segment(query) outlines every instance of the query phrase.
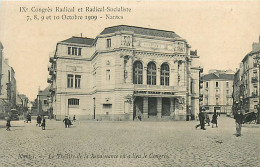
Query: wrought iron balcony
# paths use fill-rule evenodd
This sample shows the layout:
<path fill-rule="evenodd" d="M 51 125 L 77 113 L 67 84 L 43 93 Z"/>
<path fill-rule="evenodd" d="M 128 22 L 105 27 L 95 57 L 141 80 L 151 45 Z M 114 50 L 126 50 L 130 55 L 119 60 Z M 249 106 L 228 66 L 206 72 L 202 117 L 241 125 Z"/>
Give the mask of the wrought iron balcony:
<path fill-rule="evenodd" d="M 258 77 L 252 77 L 251 80 L 252 83 L 257 83 L 258 81 Z"/>
<path fill-rule="evenodd" d="M 47 83 L 52 83 L 54 81 L 50 78 L 48 78 L 47 81 Z"/>

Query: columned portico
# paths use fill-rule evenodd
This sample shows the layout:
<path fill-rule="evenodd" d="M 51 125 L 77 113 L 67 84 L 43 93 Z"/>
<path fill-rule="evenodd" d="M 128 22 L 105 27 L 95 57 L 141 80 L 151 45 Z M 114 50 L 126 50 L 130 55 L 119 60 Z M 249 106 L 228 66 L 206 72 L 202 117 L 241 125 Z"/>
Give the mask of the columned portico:
<path fill-rule="evenodd" d="M 162 99 L 163 98 L 159 97 L 157 99 L 157 116 L 160 120 L 161 119 L 162 113 Z"/>
<path fill-rule="evenodd" d="M 148 118 L 148 97 L 143 97 L 143 118 L 146 119 Z"/>

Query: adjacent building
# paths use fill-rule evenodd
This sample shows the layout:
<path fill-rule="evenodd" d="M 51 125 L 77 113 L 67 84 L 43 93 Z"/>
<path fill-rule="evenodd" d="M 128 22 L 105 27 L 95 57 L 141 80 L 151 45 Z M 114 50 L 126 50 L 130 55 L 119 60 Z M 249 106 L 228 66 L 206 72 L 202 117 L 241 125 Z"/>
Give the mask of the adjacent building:
<path fill-rule="evenodd" d="M 0 44 L 0 67 L 1 75 L 0 84 L 1 84 L 0 87 L 1 87 L 0 92 L 1 92 L 0 97 L 0 117 L 4 117 L 5 114 L 12 109 L 16 109 L 16 85 L 15 72 L 13 68 L 8 64 L 8 59 L 5 59 L 3 55 L 3 46 L 0 41 Z"/>
<path fill-rule="evenodd" d="M 238 107 L 242 109 L 243 111 L 248 112 L 257 112 L 257 109 L 259 101 L 259 69 L 257 60 L 260 56 L 260 35 L 259 38 L 259 42 L 257 43 L 253 43 L 252 46 L 252 51 L 250 52 L 246 55 L 245 56 L 240 64 L 240 66 L 237 70 L 234 79 L 234 101 L 234 105 L 239 105 Z"/>
<path fill-rule="evenodd" d="M 58 42 L 56 48 L 54 56 L 50 58 L 50 65 L 48 68 L 50 76 L 47 81 L 50 83 L 50 100 L 49 109 L 52 110 L 54 115 L 57 120 L 63 119 L 65 115 L 80 117 L 80 119 L 113 120 L 134 120 L 139 113 L 144 119 L 165 119 L 184 120 L 191 115 L 192 119 L 199 111 L 199 80 L 201 69 L 198 62 L 199 58 L 196 51 L 191 51 L 188 42 L 172 31 L 168 31 L 124 25 L 120 25 L 106 28 L 94 39 L 90 38 L 74 37 Z"/>
<path fill-rule="evenodd" d="M 201 89 L 202 89 L 201 94 L 202 92 L 202 107 L 204 107 L 206 111 L 207 112 L 211 113 L 215 112 L 222 113 L 231 113 L 232 109 L 233 100 L 232 96 L 233 90 L 233 86 L 234 72 L 231 70 L 224 71 L 222 70 L 210 70 L 207 74 L 203 75 L 201 79 L 203 82 Z"/>

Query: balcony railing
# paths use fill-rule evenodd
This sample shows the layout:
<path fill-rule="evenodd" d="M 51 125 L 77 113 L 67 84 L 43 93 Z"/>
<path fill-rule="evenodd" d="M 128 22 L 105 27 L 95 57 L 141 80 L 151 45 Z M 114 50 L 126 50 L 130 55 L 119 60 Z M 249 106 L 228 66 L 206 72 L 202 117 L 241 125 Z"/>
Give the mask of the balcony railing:
<path fill-rule="evenodd" d="M 52 83 L 52 79 L 48 78 L 47 81 L 47 83 Z"/>
<path fill-rule="evenodd" d="M 252 83 L 257 83 L 258 81 L 258 77 L 252 77 L 251 80 Z"/>
<path fill-rule="evenodd" d="M 138 84 L 134 84 L 134 88 L 140 90 L 157 90 L 161 91 L 159 90 L 166 91 L 164 90 L 171 91 L 186 91 L 186 87 L 185 86 L 181 87 L 177 86 L 176 87 L 174 86 L 155 85 L 148 85 Z"/>

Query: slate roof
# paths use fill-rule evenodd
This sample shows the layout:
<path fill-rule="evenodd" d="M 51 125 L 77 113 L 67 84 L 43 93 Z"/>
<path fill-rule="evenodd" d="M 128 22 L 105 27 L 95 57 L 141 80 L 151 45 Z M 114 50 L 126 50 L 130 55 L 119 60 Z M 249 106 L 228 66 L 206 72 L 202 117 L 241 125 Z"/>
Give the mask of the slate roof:
<path fill-rule="evenodd" d="M 210 73 L 212 74 L 207 74 L 203 76 L 202 75 L 202 79 L 203 81 L 218 80 L 233 80 L 234 76 L 233 74 L 225 74 L 221 73 L 223 74 L 219 73 L 220 74 L 216 73 Z"/>
<path fill-rule="evenodd" d="M 83 37 L 71 37 L 71 38 L 61 41 L 62 42 L 70 43 L 83 44 L 88 45 L 92 45 L 95 39 Z"/>
<path fill-rule="evenodd" d="M 138 27 L 134 26 L 122 25 L 117 25 L 119 26 L 114 26 L 105 28 L 100 34 L 103 35 L 103 34 L 107 34 L 114 33 L 118 31 L 130 31 L 136 34 L 151 36 L 159 37 L 170 38 L 180 38 L 180 36 L 176 34 L 176 33 L 172 31 L 160 30 L 148 28 Z"/>

